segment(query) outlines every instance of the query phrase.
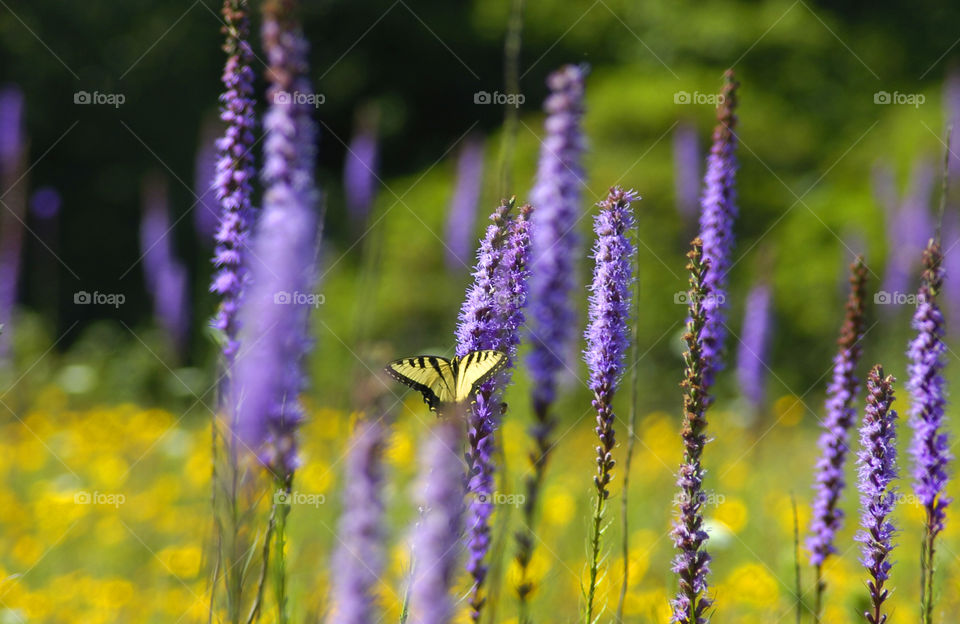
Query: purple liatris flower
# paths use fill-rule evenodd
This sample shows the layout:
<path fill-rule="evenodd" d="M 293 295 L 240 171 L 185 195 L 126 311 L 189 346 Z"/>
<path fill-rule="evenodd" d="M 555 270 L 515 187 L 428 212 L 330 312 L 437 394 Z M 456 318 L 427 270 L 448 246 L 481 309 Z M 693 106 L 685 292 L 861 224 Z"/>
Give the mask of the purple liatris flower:
<path fill-rule="evenodd" d="M 726 332 L 725 324 L 726 318 L 727 275 L 730 268 L 733 243 L 733 224 L 738 212 L 736 204 L 734 183 L 738 164 L 734 153 L 737 141 L 734 129 L 737 119 L 735 115 L 738 83 L 734 79 L 733 70 L 728 70 L 725 75 L 725 83 L 721 92 L 722 98 L 717 110 L 717 124 L 714 131 L 712 147 L 707 160 L 703 194 L 701 199 L 700 236 L 702 240 L 704 257 L 708 262 L 707 284 L 712 294 L 712 298 L 704 303 L 707 321 L 702 338 L 703 353 L 707 363 L 703 381 L 707 389 L 712 387 L 715 376 L 723 367 L 723 355 Z"/>
<path fill-rule="evenodd" d="M 591 541 L 592 558 L 587 596 L 587 611 L 586 622 L 593 622 L 594 595 L 601 553 L 600 543 L 605 505 L 614 466 L 612 451 L 616 444 L 612 401 L 624 366 L 624 358 L 629 341 L 630 291 L 633 279 L 632 271 L 634 248 L 627 236 L 635 223 L 630 203 L 638 199 L 634 192 L 612 187 L 605 201 L 599 203 L 600 211 L 593 222 L 596 239 L 593 247 L 594 271 L 589 300 L 589 321 L 585 334 L 587 348 L 584 354 L 590 376 L 589 386 L 594 395 L 592 404 L 596 412 L 598 444 L 596 451 L 597 472 L 594 478 L 597 500 L 593 521 L 593 533 Z"/>
<path fill-rule="evenodd" d="M 346 203 L 349 217 L 357 223 L 363 223 L 367 219 L 373 203 L 378 180 L 379 159 L 377 137 L 372 128 L 362 128 L 353 138 L 348 146 L 344 165 L 343 180 Z"/>
<path fill-rule="evenodd" d="M 174 234 L 169 214 L 167 182 L 157 173 L 145 179 L 143 186 L 143 215 L 140 228 L 140 242 L 146 284 L 152 298 L 155 318 L 172 339 L 179 354 L 184 352 L 189 331 L 190 317 L 188 273 L 184 265 L 175 255 L 172 242 Z"/>
<path fill-rule="evenodd" d="M 677 480 L 679 491 L 675 502 L 679 510 L 671 534 L 677 553 L 673 560 L 672 570 L 677 574 L 679 587 L 676 597 L 671 601 L 672 621 L 682 624 L 704 624 L 707 620 L 705 614 L 714 602 L 707 594 L 710 557 L 704 546 L 709 537 L 704 527 L 703 509 L 706 499 L 703 483 L 705 472 L 700 460 L 706 443 L 706 411 L 711 401 L 703 379 L 705 370 L 709 365 L 705 358 L 702 339 L 707 321 L 705 303 L 711 295 L 708 275 L 710 270 L 709 261 L 704 258 L 702 242 L 696 238 L 688 255 L 690 278 L 687 329 L 684 338 L 687 348 L 684 354 L 683 407 L 684 414 L 681 434 L 684 450 Z"/>
<path fill-rule="evenodd" d="M 866 620 L 871 624 L 882 624 L 887 621 L 887 615 L 882 612 L 882 607 L 890 591 L 884 588 L 892 565 L 889 559 L 890 553 L 894 547 L 892 539 L 896 529 L 889 518 L 896 503 L 896 491 L 890 486 L 897 477 L 896 421 L 897 413 L 890 408 L 894 398 L 892 386 L 895 380 L 892 376 L 883 377 L 883 368 L 877 364 L 870 372 L 867 383 L 868 397 L 860 433 L 860 450 L 858 454 L 858 486 L 861 504 L 861 529 L 856 538 L 862 545 L 860 559 L 870 576 L 867 585 L 870 596 L 870 610 L 864 613 Z"/>
<path fill-rule="evenodd" d="M 217 269 L 210 289 L 221 297 L 220 305 L 213 322 L 214 327 L 223 333 L 223 355 L 229 368 L 239 349 L 239 326 L 238 315 L 241 299 L 248 277 L 244 258 L 248 242 L 250 223 L 253 217 L 251 204 L 252 184 L 255 174 L 252 150 L 254 142 L 255 117 L 253 91 L 252 51 L 248 42 L 249 30 L 249 17 L 239 0 L 225 0 L 223 11 L 227 36 L 224 46 L 227 58 L 222 77 L 225 92 L 221 95 L 221 119 L 226 125 L 225 133 L 216 143 L 217 152 L 216 169 L 213 185 L 219 205 L 220 223 L 215 235 L 216 247 L 213 262 Z M 207 205 L 202 201 L 194 210 L 208 211 Z"/>
<path fill-rule="evenodd" d="M 344 507 L 340 521 L 338 535 L 339 545 L 336 557 L 336 573 L 333 580 L 334 609 L 331 619 L 331 624 L 371 624 L 378 620 L 375 598 L 375 592 L 383 569 L 385 532 L 382 493 L 384 478 L 382 455 L 385 443 L 385 425 L 379 421 L 360 421 L 352 440 L 345 473 L 347 477 L 343 493 Z"/>
<path fill-rule="evenodd" d="M 262 213 L 258 221 L 249 258 L 251 285 L 243 299 L 241 342 L 249 346 L 236 360 L 239 436 L 254 451 L 279 481 L 289 484 L 297 462 L 296 432 L 303 416 L 299 396 L 305 384 L 303 359 L 311 344 L 308 333 L 308 315 L 311 305 L 304 305 L 301 298 L 309 294 L 314 284 L 318 226 L 316 213 L 317 193 L 314 183 L 315 152 L 314 147 L 315 130 L 310 115 L 313 108 L 302 98 L 291 97 L 292 92 L 310 93 L 306 59 L 307 45 L 298 24 L 290 14 L 290 3 L 274 1 L 264 6 L 263 40 L 269 63 L 269 108 L 264 118 L 265 138 L 263 179 L 265 186 Z"/>
<path fill-rule="evenodd" d="M 463 467 L 460 452 L 463 434 L 458 416 L 440 419 L 427 435 L 420 456 L 421 473 L 417 484 L 418 500 L 421 507 L 422 515 L 413 535 L 413 578 L 410 602 L 410 624 L 447 624 L 452 621 L 455 611 L 455 599 L 452 593 L 460 556 L 463 507 Z"/>
<path fill-rule="evenodd" d="M 516 218 L 510 218 L 516 199 L 502 202 L 491 218 L 492 222 L 480 244 L 474 279 L 461 310 L 457 334 L 457 356 L 463 356 L 475 350 L 491 349 L 507 353 L 511 366 L 519 341 L 519 329 L 524 320 L 530 247 L 530 205 L 524 206 Z M 471 594 L 471 616 L 477 621 L 485 600 L 482 593 L 487 571 L 486 558 L 490 545 L 490 519 L 493 509 L 494 479 L 494 435 L 502 415 L 502 393 L 510 378 L 510 365 L 507 370 L 484 383 L 478 390 L 473 408 L 468 412 L 468 446 L 467 457 L 469 469 L 468 488 L 471 495 L 467 521 L 468 558 L 466 567 L 474 582 Z"/>
<path fill-rule="evenodd" d="M 694 217 L 697 213 L 697 209 L 700 181 L 700 170 L 701 152 L 696 127 L 686 123 L 680 123 L 673 133 L 673 153 L 675 200 L 678 212 L 684 217 Z"/>
<path fill-rule="evenodd" d="M 826 417 L 818 443 L 821 454 L 816 466 L 815 491 L 812 513 L 811 534 L 806 541 L 810 552 L 810 563 L 817 568 L 818 583 L 817 596 L 822 598 L 823 588 L 820 572 L 826 557 L 836 552 L 834 536 L 842 525 L 844 514 L 839 504 L 844 487 L 844 468 L 849 448 L 849 433 L 856 420 L 856 410 L 854 403 L 858 389 L 856 371 L 861 355 L 861 341 L 864 330 L 864 307 L 867 270 L 859 256 L 851 266 L 850 291 L 846 304 L 844 320 L 838 341 L 838 351 L 834 358 L 831 380 L 827 388 Z"/>
<path fill-rule="evenodd" d="M 529 371 L 532 378 L 534 411 L 538 421 L 546 421 L 548 407 L 555 399 L 557 374 L 564 368 L 563 356 L 567 351 L 574 336 L 575 311 L 570 296 L 574 286 L 574 270 L 579 244 L 575 229 L 580 213 L 580 200 L 584 174 L 582 163 L 584 144 L 581 127 L 583 113 L 584 81 L 587 71 L 584 67 L 568 65 L 551 74 L 548 79 L 549 94 L 544 105 L 548 116 L 545 122 L 546 136 L 542 145 L 536 180 L 531 199 L 535 207 L 531 286 L 531 350 L 529 358 Z"/>
<path fill-rule="evenodd" d="M 24 142 L 24 96 L 22 91 L 19 87 L 12 85 L 4 85 L 0 90 L 0 169 L 8 173 L 19 166 L 23 154 Z"/>
<path fill-rule="evenodd" d="M 481 140 L 472 136 L 465 143 L 460 151 L 457 162 L 456 182 L 448 213 L 446 228 L 446 258 L 448 268 L 455 270 L 467 267 L 473 233 L 483 174 L 483 144 Z"/>
<path fill-rule="evenodd" d="M 951 500 L 944 495 L 948 478 L 947 466 L 951 458 L 948 436 L 945 430 L 945 383 L 942 373 L 945 364 L 944 321 L 937 299 L 943 284 L 943 259 L 940 243 L 932 238 L 923 253 L 923 272 L 917 298 L 917 305 L 911 325 L 918 334 L 909 344 L 908 388 L 912 396 L 910 411 L 910 423 L 913 433 L 910 451 L 914 462 L 913 477 L 913 488 L 925 512 L 924 541 L 921 555 L 922 613 L 924 624 L 932 622 L 934 596 L 933 579 L 936 536 L 944 529 L 946 508 Z"/>
<path fill-rule="evenodd" d="M 768 368 L 766 361 L 769 349 L 771 317 L 771 290 L 768 284 L 762 283 L 751 289 L 747 298 L 739 345 L 737 363 L 737 378 L 743 395 L 755 410 L 761 409 L 765 399 Z"/>

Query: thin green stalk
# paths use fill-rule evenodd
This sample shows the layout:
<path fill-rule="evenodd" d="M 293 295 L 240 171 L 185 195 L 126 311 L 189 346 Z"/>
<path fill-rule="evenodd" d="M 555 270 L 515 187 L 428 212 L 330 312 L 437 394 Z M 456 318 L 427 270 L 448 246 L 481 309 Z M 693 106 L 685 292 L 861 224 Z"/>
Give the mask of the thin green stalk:
<path fill-rule="evenodd" d="M 523 10 L 525 0 L 513 0 L 504 47 L 504 67 L 505 89 L 508 94 L 519 94 L 520 89 L 519 78 L 519 59 L 522 42 Z M 504 130 L 499 160 L 499 197 L 509 196 L 512 185 L 512 173 L 513 155 L 515 147 L 518 123 L 518 106 L 506 103 L 505 108 Z"/>
<path fill-rule="evenodd" d="M 247 620 L 247 624 L 253 624 L 259 617 L 261 611 L 269 567 L 269 558 L 271 541 L 276 522 L 278 504 L 275 500 L 272 504 L 266 532 L 264 538 L 261 556 L 261 570 L 257 585 L 257 589 L 254 602 L 251 607 Z"/>
<path fill-rule="evenodd" d="M 823 572 L 822 565 L 815 565 L 815 585 L 814 620 L 814 624 L 820 624 L 820 618 L 822 610 L 823 597 L 826 588 L 826 584 L 823 578 Z"/>
<path fill-rule="evenodd" d="M 286 529 L 287 520 L 290 510 L 290 504 L 280 504 L 273 507 L 277 509 L 276 524 L 274 531 L 274 571 L 273 581 L 277 607 L 278 624 L 288 624 L 289 618 L 287 602 L 286 571 L 285 567 L 286 561 L 285 557 Z M 291 484 L 289 480 L 282 487 L 288 501 L 291 494 Z"/>
<path fill-rule="evenodd" d="M 600 561 L 601 538 L 603 531 L 603 519 L 606 501 L 602 492 L 598 492 L 596 505 L 593 518 L 593 529 L 591 539 L 591 554 L 590 579 L 587 594 L 586 614 L 584 619 L 585 624 L 593 624 L 593 617 L 595 593 Z"/>
<path fill-rule="evenodd" d="M 923 624 L 933 624 L 933 612 L 934 600 L 933 591 L 935 543 L 935 534 L 929 528 L 931 520 L 928 513 L 928 522 L 924 529 L 924 533 L 921 551 L 921 618 Z"/>
<path fill-rule="evenodd" d="M 800 624 L 802 616 L 802 594 L 801 573 L 799 531 L 799 523 L 796 499 L 791 493 L 791 500 L 793 513 L 794 545 L 795 590 L 796 608 L 796 624 Z"/>

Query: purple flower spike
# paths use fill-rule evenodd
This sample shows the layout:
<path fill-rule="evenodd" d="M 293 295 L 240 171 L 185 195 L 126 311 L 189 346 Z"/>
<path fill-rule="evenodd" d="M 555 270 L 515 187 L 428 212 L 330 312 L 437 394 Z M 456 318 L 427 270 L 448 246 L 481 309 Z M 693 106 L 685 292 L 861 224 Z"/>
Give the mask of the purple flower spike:
<path fill-rule="evenodd" d="M 887 293 L 904 295 L 912 291 L 913 280 L 916 275 L 918 259 L 930 233 L 935 227 L 929 207 L 936 180 L 935 170 L 928 161 L 918 160 L 912 168 L 909 186 L 902 201 L 888 205 L 886 219 L 889 251 L 882 289 Z M 896 306 L 884 306 L 884 310 L 893 310 Z"/>
<path fill-rule="evenodd" d="M 11 319 L 19 287 L 22 243 L 23 238 L 26 196 L 24 184 L 18 182 L 25 165 L 26 153 L 24 133 L 24 94 L 17 86 L 7 85 L 0 88 L 0 181 L 4 190 L 4 207 L 0 213 L 0 324 L 4 325 L 0 339 L 0 361 L 6 361 L 10 349 Z"/>
<path fill-rule="evenodd" d="M 331 624 L 370 624 L 378 619 L 375 594 L 385 559 L 383 550 L 386 534 L 384 524 L 384 506 L 382 495 L 384 476 L 382 457 L 385 441 L 385 427 L 380 421 L 362 421 L 358 426 L 354 435 L 347 462 L 346 473 L 348 477 L 343 493 L 344 509 L 340 520 L 338 536 L 340 544 L 336 558 L 336 572 L 333 589 L 335 609 L 331 618 Z"/>
<path fill-rule="evenodd" d="M 0 169 L 8 172 L 19 166 L 24 144 L 24 94 L 18 86 L 6 85 L 0 88 Z"/>
<path fill-rule="evenodd" d="M 449 624 L 455 615 L 455 600 L 452 594 L 460 555 L 463 508 L 463 467 L 460 455 L 462 436 L 461 423 L 456 415 L 439 421 L 427 435 L 420 458 L 421 473 L 417 488 L 422 515 L 413 535 L 413 550 L 414 564 L 410 603 L 410 624 Z"/>
<path fill-rule="evenodd" d="M 312 93 L 307 79 L 306 44 L 299 25 L 291 15 L 291 3 L 276 1 L 264 5 L 263 42 L 270 65 L 269 108 L 264 118 L 265 138 L 263 179 L 265 187 L 263 211 L 258 222 L 249 259 L 252 282 L 243 302 L 241 342 L 250 346 L 237 357 L 238 429 L 242 440 L 283 484 L 289 484 L 297 464 L 296 432 L 303 416 L 299 396 L 304 386 L 303 359 L 311 345 L 308 333 L 309 301 L 314 278 L 318 228 L 316 209 L 318 194 L 314 184 L 315 130 L 311 116 L 312 107 L 302 98 L 292 96 L 293 92 Z"/>
<path fill-rule="evenodd" d="M 483 174 L 483 143 L 475 136 L 466 141 L 458 156 L 455 190 L 451 201 L 446 228 L 447 267 L 453 270 L 459 270 L 468 266 L 470 250 Z"/>
<path fill-rule="evenodd" d="M 918 333 L 910 344 L 907 354 L 910 362 L 908 388 L 912 396 L 910 411 L 910 424 L 913 434 L 910 450 L 914 463 L 913 478 L 914 490 L 926 513 L 923 547 L 921 555 L 922 611 L 924 624 L 932 622 L 934 595 L 933 579 L 936 538 L 944 527 L 947 506 L 952 500 L 944 495 L 948 478 L 947 467 L 951 459 L 948 435 L 945 431 L 945 383 L 942 373 L 945 364 L 944 321 L 937 299 L 943 284 L 943 259 L 940 243 L 932 238 L 923 253 L 923 273 L 917 298 L 918 302 L 911 326 Z"/>
<path fill-rule="evenodd" d="M 737 359 L 737 378 L 743 395 L 755 410 L 761 409 L 765 400 L 768 369 L 766 360 L 769 349 L 771 316 L 771 290 L 769 284 L 759 284 L 752 289 L 748 295 Z"/>
<path fill-rule="evenodd" d="M 870 372 L 867 383 L 868 395 L 860 436 L 861 449 L 858 454 L 858 488 L 860 492 L 862 530 L 857 533 L 856 540 L 862 544 L 860 560 L 870 575 L 867 585 L 871 602 L 871 609 L 863 614 L 869 624 L 884 624 L 889 616 L 882 612 L 882 606 L 890 592 L 884 586 L 892 566 L 889 557 L 894 547 L 892 539 L 896 529 L 889 518 L 896 503 L 896 491 L 890 486 L 897 477 L 896 421 L 898 415 L 890 407 L 894 399 L 892 375 L 884 377 L 882 367 L 878 364 Z"/>
<path fill-rule="evenodd" d="M 363 128 L 356 134 L 349 145 L 344 165 L 343 181 L 347 208 L 350 218 L 359 224 L 365 222 L 370 212 L 374 200 L 376 189 L 379 183 L 377 177 L 378 173 L 379 161 L 377 138 L 374 130 Z"/>
<path fill-rule="evenodd" d="M 733 233 L 733 223 L 737 215 L 734 184 L 737 167 L 737 161 L 734 153 L 737 141 L 734 129 L 737 119 L 735 115 L 738 83 L 734 79 L 733 70 L 728 70 L 725 75 L 725 83 L 721 92 L 722 100 L 717 110 L 717 124 L 714 131 L 711 151 L 707 160 L 703 194 L 701 199 L 700 236 L 703 242 L 703 253 L 710 266 L 707 276 L 707 285 L 714 296 L 704 304 L 707 320 L 703 335 L 703 353 L 707 363 L 703 382 L 708 390 L 712 387 L 716 375 L 723 367 L 723 356 L 726 334 L 725 323 L 726 319 L 727 273 L 731 265 L 731 254 L 734 240 Z"/>
<path fill-rule="evenodd" d="M 687 218 L 693 218 L 697 215 L 700 181 L 700 174 L 701 150 L 696 127 L 690 124 L 684 123 L 678 125 L 673 134 L 674 183 L 675 187 L 676 206 L 680 215 Z"/>
<path fill-rule="evenodd" d="M 144 181 L 142 192 L 143 196 L 143 214 L 140 230 L 140 240 L 145 279 L 149 291 L 152 298 L 155 318 L 172 339 L 179 354 L 184 352 L 189 331 L 190 317 L 188 272 L 182 262 L 175 257 L 172 241 L 174 235 L 169 214 L 167 183 L 162 177 L 152 175 Z"/>
<path fill-rule="evenodd" d="M 839 503 L 845 484 L 844 467 L 849 448 L 849 433 L 856 420 L 855 400 L 859 385 L 855 372 L 862 353 L 860 342 L 864 331 L 864 307 L 867 270 L 859 256 L 851 266 L 850 291 L 846 306 L 844 321 L 838 341 L 838 351 L 834 358 L 831 382 L 827 388 L 826 417 L 818 444 L 821 454 L 816 467 L 816 492 L 813 507 L 812 532 L 807 541 L 811 565 L 821 567 L 827 556 L 837 552 L 832 540 L 842 524 L 844 515 Z"/>
<path fill-rule="evenodd" d="M 589 300 L 589 322 L 585 334 L 587 346 L 584 356 L 590 375 L 590 387 L 594 396 L 592 404 L 596 412 L 598 444 L 596 451 L 597 472 L 594 478 L 597 500 L 593 521 L 593 533 L 591 541 L 592 558 L 587 596 L 587 622 L 593 622 L 594 596 L 601 554 L 601 537 L 605 507 L 614 465 L 612 452 L 616 444 L 614 425 L 615 418 L 612 403 L 618 382 L 623 373 L 625 353 L 629 342 L 630 292 L 633 279 L 632 271 L 634 248 L 627 235 L 633 229 L 634 219 L 630 204 L 640 198 L 632 191 L 625 191 L 619 187 L 612 187 L 605 201 L 599 203 L 600 211 L 594 222 L 596 240 L 592 250 L 595 264 Z"/>
<path fill-rule="evenodd" d="M 252 216 L 252 182 L 255 176 L 253 156 L 255 117 L 253 91 L 252 51 L 248 42 L 249 30 L 249 18 L 239 0 L 226 0 L 222 11 L 225 22 L 226 41 L 223 48 L 228 57 L 221 77 L 225 90 L 221 97 L 221 120 L 226 123 L 225 134 L 217 141 L 216 171 L 213 186 L 219 205 L 220 223 L 215 235 L 216 247 L 213 262 L 217 269 L 210 290 L 221 297 L 220 305 L 212 325 L 222 332 L 224 337 L 223 354 L 228 368 L 233 362 L 239 348 L 239 324 L 238 315 L 242 296 L 248 280 L 247 269 L 244 259 Z M 204 200 L 194 209 L 206 213 L 210 211 Z"/>
<path fill-rule="evenodd" d="M 545 123 L 546 137 L 543 141 L 535 186 L 532 192 L 532 204 L 537 207 L 534 223 L 531 287 L 531 314 L 533 318 L 529 371 L 532 378 L 534 410 L 539 421 L 547 421 L 547 409 L 555 399 L 557 375 L 565 368 L 563 358 L 574 338 L 575 313 L 571 296 L 574 286 L 574 270 L 579 244 L 575 230 L 580 214 L 581 189 L 585 174 L 581 163 L 584 145 L 581 127 L 583 112 L 584 81 L 587 71 L 584 67 L 568 65 L 550 75 L 547 82 L 550 93 L 543 105 L 548 115 Z"/>
<path fill-rule="evenodd" d="M 509 358 L 507 370 L 486 382 L 478 389 L 473 409 L 468 412 L 468 445 L 467 458 L 469 469 L 468 489 L 471 494 L 467 520 L 467 536 L 468 556 L 466 567 L 474 582 L 470 599 L 472 619 L 478 621 L 485 600 L 483 590 L 487 572 L 486 557 L 490 547 L 490 519 L 493 511 L 494 477 L 494 433 L 499 425 L 503 410 L 502 393 L 510 380 L 512 363 L 519 343 L 519 329 L 524 321 L 530 248 L 530 205 L 523 206 L 517 218 L 509 218 L 516 200 L 503 201 L 491 218 L 492 222 L 480 246 L 473 282 L 461 310 L 457 336 L 457 355 L 462 356 L 472 351 L 490 349 L 505 352 Z"/>
<path fill-rule="evenodd" d="M 688 350 L 684 353 L 683 407 L 684 413 L 681 434 L 684 452 L 677 480 L 679 491 L 675 502 L 678 508 L 678 514 L 671 533 L 677 553 L 673 560 L 672 570 L 677 574 L 679 587 L 677 595 L 671 602 L 672 615 L 671 622 L 682 624 L 704 624 L 707 620 L 706 613 L 714 602 L 709 596 L 707 579 L 711 558 L 705 548 L 709 536 L 704 528 L 703 507 L 707 498 L 703 485 L 705 473 L 701 460 L 706 441 L 706 411 L 711 402 L 708 390 L 703 381 L 705 370 L 709 365 L 704 356 L 703 339 L 707 318 L 705 303 L 713 294 L 710 290 L 708 278 L 711 268 L 704 257 L 702 242 L 696 238 L 688 255 L 690 278 L 687 330 L 684 339 Z"/>

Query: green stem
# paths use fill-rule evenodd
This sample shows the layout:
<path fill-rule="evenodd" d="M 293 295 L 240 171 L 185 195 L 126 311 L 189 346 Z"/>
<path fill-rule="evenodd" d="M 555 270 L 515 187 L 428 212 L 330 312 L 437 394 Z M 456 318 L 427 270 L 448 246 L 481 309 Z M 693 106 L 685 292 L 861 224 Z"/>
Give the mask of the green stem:
<path fill-rule="evenodd" d="M 822 563 L 815 566 L 815 591 L 814 614 L 814 623 L 819 624 L 822 610 L 823 597 L 826 588 L 826 584 L 823 578 L 823 572 Z"/>
<path fill-rule="evenodd" d="M 277 512 L 276 525 L 274 533 L 274 547 L 275 553 L 274 576 L 273 580 L 277 606 L 278 624 L 288 624 L 289 620 L 287 605 L 287 595 L 285 562 L 286 523 L 290 510 L 290 504 L 275 505 Z M 288 480 L 284 487 L 288 501 L 291 494 L 291 486 Z"/>
<path fill-rule="evenodd" d="M 932 520 L 930 510 L 928 509 L 927 523 L 925 527 L 921 552 L 921 615 L 923 624 L 933 624 L 933 608 L 934 604 L 933 591 L 934 567 L 935 541 L 935 535 L 930 529 Z"/>
<path fill-rule="evenodd" d="M 523 14 L 524 0 L 513 0 L 504 47 L 504 68 L 505 88 L 508 94 L 518 94 L 520 89 L 519 82 L 519 58 L 522 41 Z M 505 108 L 504 131 L 499 160 L 499 197 L 511 195 L 510 188 L 512 184 L 511 172 L 518 125 L 518 106 L 506 103 Z"/>
<path fill-rule="evenodd" d="M 252 624 L 258 620 L 262 608 L 264 592 L 267 581 L 269 566 L 269 556 L 272 537 L 276 522 L 278 503 L 275 501 L 272 505 L 264 538 L 261 556 L 261 569 L 254 601 L 251 607 L 247 620 L 247 624 Z"/>
<path fill-rule="evenodd" d="M 801 624 L 802 612 L 802 593 L 801 574 L 799 536 L 799 521 L 796 500 L 795 496 L 791 495 L 791 500 L 793 513 L 794 545 L 795 590 L 796 608 L 796 624 Z"/>
<path fill-rule="evenodd" d="M 599 566 L 600 554 L 600 543 L 602 532 L 603 515 L 605 507 L 605 500 L 602 492 L 598 491 L 597 498 L 597 502 L 593 518 L 593 530 L 591 540 L 591 551 L 592 555 L 590 571 L 590 578 L 587 596 L 587 602 L 585 624 L 593 624 L 593 607 Z"/>

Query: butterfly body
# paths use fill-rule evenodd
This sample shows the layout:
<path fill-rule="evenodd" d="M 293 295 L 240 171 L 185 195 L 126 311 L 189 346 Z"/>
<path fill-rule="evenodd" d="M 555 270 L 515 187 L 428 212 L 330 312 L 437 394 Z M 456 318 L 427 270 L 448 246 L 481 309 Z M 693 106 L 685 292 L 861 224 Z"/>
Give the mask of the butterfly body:
<path fill-rule="evenodd" d="M 431 410 L 436 411 L 443 405 L 462 403 L 469 401 L 480 385 L 503 368 L 507 362 L 506 354 L 493 350 L 480 350 L 449 359 L 438 356 L 424 355 L 395 360 L 386 366 L 386 372 L 396 380 L 420 392 Z"/>

